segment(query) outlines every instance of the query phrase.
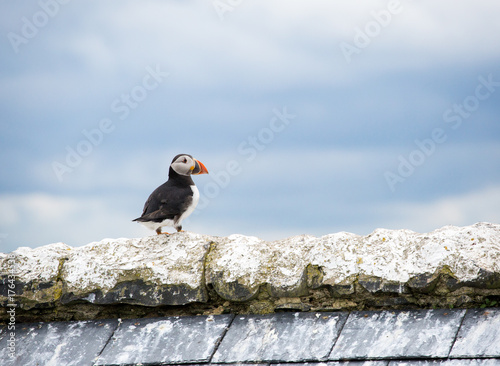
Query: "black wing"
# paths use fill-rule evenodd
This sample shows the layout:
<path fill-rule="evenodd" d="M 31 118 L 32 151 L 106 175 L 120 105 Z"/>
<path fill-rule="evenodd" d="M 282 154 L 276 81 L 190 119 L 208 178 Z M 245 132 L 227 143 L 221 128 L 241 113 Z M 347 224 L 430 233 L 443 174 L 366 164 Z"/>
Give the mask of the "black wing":
<path fill-rule="evenodd" d="M 190 202 L 192 199 L 192 191 L 190 187 L 181 187 L 170 184 L 168 181 L 154 190 L 145 203 L 142 216 L 132 221 L 149 221 L 160 222 L 166 219 L 174 220 L 181 215 L 185 208 Z"/>

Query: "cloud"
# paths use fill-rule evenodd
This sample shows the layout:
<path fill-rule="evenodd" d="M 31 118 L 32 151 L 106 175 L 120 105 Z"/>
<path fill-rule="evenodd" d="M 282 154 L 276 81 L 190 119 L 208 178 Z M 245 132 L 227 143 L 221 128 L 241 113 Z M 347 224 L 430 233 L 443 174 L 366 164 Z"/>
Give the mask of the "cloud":
<path fill-rule="evenodd" d="M 499 184 L 500 174 L 490 166 L 499 157 L 496 92 L 455 131 L 443 122 L 443 112 L 473 93 L 481 75 L 500 80 L 498 37 L 500 25 L 496 18 L 500 5 L 496 0 L 471 3 L 446 0 L 438 4 L 401 0 L 401 11 L 392 16 L 348 64 L 339 46 L 343 42 L 353 43 L 354 36 L 385 14 L 389 1 L 337 2 L 241 1 L 221 21 L 210 0 L 180 2 L 149 1 L 145 3 L 119 1 L 65 4 L 43 29 L 15 54 L 4 36 L 10 31 L 20 31 L 23 16 L 28 18 L 40 9 L 39 5 L 10 2 L 0 16 L 0 28 L 4 34 L 0 75 L 0 106 L 5 116 L 0 123 L 1 167 L 0 230 L 9 236 L 1 242 L 10 246 L 43 244 L 61 240 L 75 246 L 107 236 L 147 235 L 148 231 L 133 223 L 149 193 L 166 179 L 169 161 L 178 152 L 189 152 L 205 163 L 212 175 L 196 181 L 202 193 L 232 158 L 240 163 L 242 170 L 185 228 L 219 235 L 238 232 L 273 237 L 308 232 L 318 235 L 344 229 L 364 234 L 379 226 L 408 227 L 427 231 L 446 221 L 457 223 L 498 218 L 487 198 Z M 384 179 L 384 171 L 397 171 L 400 156 L 407 158 L 416 147 L 415 140 L 429 138 L 436 127 L 445 129 L 448 139 L 392 193 Z M 171 76 L 122 122 L 111 110 L 111 103 L 142 81 L 147 65 L 158 65 Z M 75 149 L 84 137 L 82 131 L 95 129 L 104 117 L 110 117 L 117 127 L 59 183 L 50 164 L 65 161 L 68 146 Z M 272 139 L 251 163 L 237 147 L 269 126 L 273 108 L 285 107 L 298 118 Z M 466 211 L 465 206 L 479 207 L 474 200 L 490 208 L 486 211 L 477 208 Z"/>
<path fill-rule="evenodd" d="M 213 235 L 228 235 L 236 232 L 260 237 L 267 240 L 273 240 L 304 233 L 319 236 L 341 231 L 346 231 L 365 236 L 377 228 L 404 229 L 425 233 L 447 225 L 464 226 L 480 222 L 500 223 L 500 186 L 488 186 L 487 188 L 430 200 L 410 200 L 394 202 L 370 200 L 363 202 L 330 202 L 330 210 L 318 208 L 318 201 L 306 203 L 307 199 L 301 199 L 302 193 L 287 197 L 291 205 L 279 206 L 287 199 L 283 197 L 273 203 L 275 207 L 268 206 L 262 201 L 269 200 L 269 195 L 262 198 L 253 196 L 253 202 L 246 200 L 235 205 L 227 215 L 211 212 L 219 209 L 210 207 L 202 211 L 200 215 L 188 218 L 189 226 Z M 226 208 L 230 207 L 231 201 L 225 200 Z M 263 209 L 259 210 L 260 204 Z"/>
<path fill-rule="evenodd" d="M 446 196 L 427 202 L 403 202 L 388 205 L 384 211 L 387 216 L 388 210 L 392 212 L 391 218 L 388 218 L 388 228 L 408 228 L 420 232 L 425 232 L 441 226 L 450 225 L 462 226 L 469 225 L 478 222 L 491 222 L 496 223 L 500 222 L 500 186 L 493 185 L 481 189 L 450 196 Z"/>
<path fill-rule="evenodd" d="M 380 12 L 387 8 L 387 0 L 362 4 L 336 3 L 322 1 L 313 3 L 261 2 L 242 4 L 226 15 L 224 23 L 220 21 L 211 3 L 198 1 L 186 3 L 152 1 L 147 3 L 121 2 L 94 3 L 93 17 L 80 16 L 90 9 L 77 3 L 67 4 L 53 20 L 53 29 L 46 28 L 24 48 L 44 46 L 49 52 L 43 65 L 44 73 L 49 69 L 54 85 L 58 85 L 57 79 L 62 75 L 66 81 L 73 79 L 72 85 L 88 85 L 89 79 L 96 84 L 99 79 L 112 81 L 114 85 L 123 85 L 126 75 L 130 77 L 150 63 L 160 63 L 179 77 L 171 79 L 178 89 L 210 90 L 216 86 L 232 86 L 245 84 L 245 89 L 272 90 L 307 84 L 337 86 L 363 82 L 370 73 L 389 73 L 403 69 L 411 70 L 434 67 L 438 64 L 456 64 L 456 58 L 466 56 L 467 63 L 496 59 L 499 55 L 495 34 L 500 33 L 500 27 L 493 17 L 500 5 L 492 1 L 470 4 L 445 1 L 437 5 L 401 0 L 401 10 L 357 58 L 368 62 L 359 62 L 354 68 L 347 65 L 339 47 L 340 42 L 352 42 L 357 28 L 362 29 L 374 19 L 372 12 Z M 28 70 L 39 73 L 40 67 L 27 63 Z M 255 18 L 260 19 L 259 27 L 255 27 Z M 61 54 L 67 62 L 61 63 Z M 111 84 L 101 83 L 109 88 Z M 83 88 L 75 88 L 75 93 Z"/>
<path fill-rule="evenodd" d="M 88 197 L 76 196 L 67 197 L 43 193 L 29 193 L 25 194 L 0 194 L 0 232 L 7 236 L 1 242 L 2 251 L 11 251 L 20 246 L 35 247 L 55 242 L 64 242 L 73 246 L 78 246 L 107 237 L 144 236 L 146 233 L 131 222 L 134 217 L 127 217 L 127 211 L 120 206 L 120 201 L 113 197 L 92 196 Z"/>
<path fill-rule="evenodd" d="M 271 188 L 270 194 L 247 194 L 237 188 L 229 195 L 224 191 L 205 208 L 185 221 L 185 230 L 220 236 L 236 233 L 258 236 L 264 239 L 272 240 L 305 233 L 319 236 L 338 231 L 350 231 L 363 236 L 380 227 L 395 229 L 407 228 L 418 232 L 427 232 L 446 225 L 466 226 L 481 221 L 500 223 L 500 186 L 492 185 L 481 189 L 429 200 L 410 200 L 394 202 L 378 201 L 372 197 L 364 202 L 335 201 L 321 193 L 312 201 L 310 192 L 304 186 L 301 191 L 295 190 L 273 197 Z M 87 197 L 71 197 L 37 193 L 25 194 L 0 194 L 0 231 L 2 235 L 1 250 L 7 252 L 22 246 L 34 247 L 61 241 L 73 246 L 79 246 L 105 238 L 138 237 L 155 234 L 130 220 L 140 215 L 144 197 L 131 198 L 127 195 L 95 195 Z"/>

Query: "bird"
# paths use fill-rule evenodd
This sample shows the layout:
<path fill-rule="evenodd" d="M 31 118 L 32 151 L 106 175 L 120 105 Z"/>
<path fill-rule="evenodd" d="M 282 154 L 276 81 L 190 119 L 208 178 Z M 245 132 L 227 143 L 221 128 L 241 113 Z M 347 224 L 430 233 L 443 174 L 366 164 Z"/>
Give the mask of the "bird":
<path fill-rule="evenodd" d="M 168 180 L 153 191 L 145 203 L 142 215 L 132 221 L 138 222 L 150 229 L 155 230 L 157 234 L 170 234 L 161 230 L 163 226 L 167 226 L 174 227 L 178 232 L 182 231 L 182 227 L 181 222 L 193 212 L 199 201 L 199 191 L 191 177 L 192 175 L 209 174 L 205 165 L 188 154 L 178 154 L 173 159 L 169 167 Z"/>

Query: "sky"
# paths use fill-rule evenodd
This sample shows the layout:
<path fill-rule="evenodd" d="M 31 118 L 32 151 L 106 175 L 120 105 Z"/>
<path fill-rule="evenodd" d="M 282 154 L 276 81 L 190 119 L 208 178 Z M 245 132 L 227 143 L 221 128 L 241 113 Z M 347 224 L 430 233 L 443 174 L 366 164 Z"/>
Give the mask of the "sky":
<path fill-rule="evenodd" d="M 274 240 L 302 234 L 320 236 L 344 230 L 365 236 L 377 228 L 404 229 L 425 233 L 446 225 L 466 226 L 483 221 L 500 223 L 500 2 L 494 0 L 390 1 L 305 1 L 283 0 L 96 1 L 42 0 L 21 2 L 0 0 L 0 252 L 9 252 L 21 246 L 36 247 L 60 241 L 75 247 L 107 238 L 148 236 L 155 233 L 130 220 L 139 217 L 148 195 L 168 178 L 168 167 L 175 154 L 187 153 L 204 163 L 211 174 L 193 177 L 202 195 L 197 209 L 183 224 L 184 230 L 223 237 L 235 233 Z"/>

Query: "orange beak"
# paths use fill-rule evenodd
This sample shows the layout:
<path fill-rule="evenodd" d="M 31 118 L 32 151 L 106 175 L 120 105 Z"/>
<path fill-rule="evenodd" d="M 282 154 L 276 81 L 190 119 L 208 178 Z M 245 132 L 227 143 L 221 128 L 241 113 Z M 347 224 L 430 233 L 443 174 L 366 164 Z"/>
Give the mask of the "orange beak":
<path fill-rule="evenodd" d="M 208 171 L 204 164 L 199 161 L 195 159 L 194 158 L 195 166 L 193 170 L 192 169 L 192 174 L 196 175 L 201 174 L 208 174 Z"/>

